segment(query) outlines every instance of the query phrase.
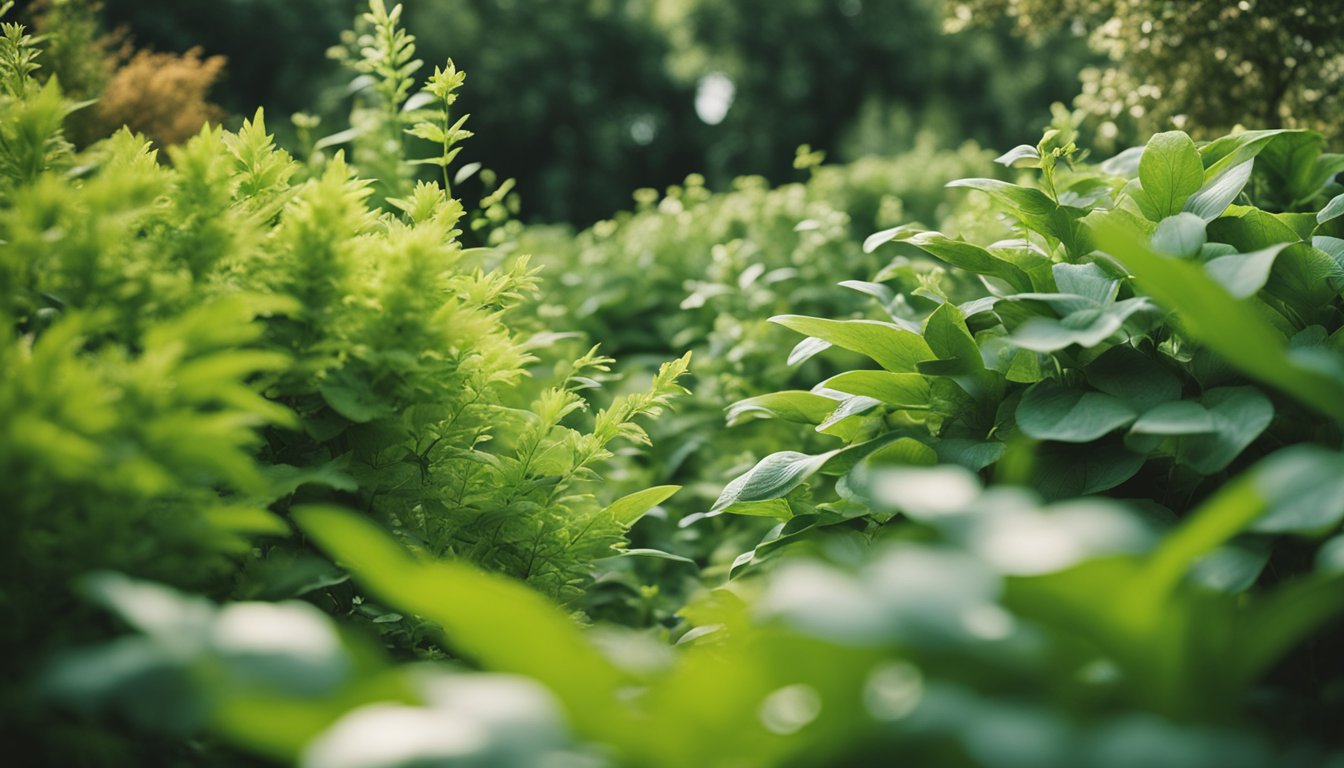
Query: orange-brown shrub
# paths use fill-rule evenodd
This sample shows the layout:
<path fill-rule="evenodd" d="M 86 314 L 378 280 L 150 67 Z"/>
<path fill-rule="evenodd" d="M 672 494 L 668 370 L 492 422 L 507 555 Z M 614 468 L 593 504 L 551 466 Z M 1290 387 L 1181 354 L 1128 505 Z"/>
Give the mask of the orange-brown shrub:
<path fill-rule="evenodd" d="M 105 135 L 125 126 L 148 137 L 159 147 L 182 143 L 199 132 L 206 123 L 219 121 L 224 115 L 223 109 L 207 100 L 209 90 L 222 74 L 226 61 L 222 56 L 204 57 L 199 47 L 181 54 L 138 51 L 113 74 L 97 104 L 90 109 Z"/>

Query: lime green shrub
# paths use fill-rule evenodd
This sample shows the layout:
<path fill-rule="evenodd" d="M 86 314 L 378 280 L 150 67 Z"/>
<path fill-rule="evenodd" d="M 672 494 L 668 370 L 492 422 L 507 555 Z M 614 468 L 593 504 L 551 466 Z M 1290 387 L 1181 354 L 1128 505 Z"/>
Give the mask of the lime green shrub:
<path fill-rule="evenodd" d="M 420 183 L 388 203 L 395 213 L 369 207 L 372 188 L 337 155 L 309 177 L 269 136 L 261 112 L 234 133 L 211 127 L 161 158 L 144 140 L 125 131 L 76 155 L 62 136 L 62 118 L 72 108 L 54 79 L 38 85 L 34 42 L 18 24 L 5 23 L 0 44 L 0 258 L 0 469 L 7 479 L 3 573 L 5 718 L 43 716 L 24 705 L 25 681 L 43 649 L 106 633 L 106 626 L 74 608 L 70 579 L 90 569 L 112 569 L 220 597 L 234 593 L 285 598 L 306 593 L 331 576 L 290 533 L 288 510 L 296 500 L 331 500 L 381 521 L 426 559 L 461 558 L 527 581 L 548 598 L 568 604 L 580 596 L 600 560 L 619 556 L 628 526 L 676 489 L 664 488 L 613 504 L 598 475 L 616 445 L 648 442 L 638 419 L 656 414 L 678 393 L 687 358 L 663 365 L 647 389 L 622 393 L 591 413 L 583 393 L 613 361 L 595 351 L 541 365 L 548 337 L 515 328 L 516 315 L 537 296 L 536 280 L 524 257 L 488 271 L 458 241 L 464 207 L 435 183 Z M 345 592 L 336 608 L 374 621 L 407 653 L 423 627 Z M 441 72 L 426 87 L 433 100 L 450 95 Z M 395 21 L 396 13 L 373 1 L 370 13 Z"/>

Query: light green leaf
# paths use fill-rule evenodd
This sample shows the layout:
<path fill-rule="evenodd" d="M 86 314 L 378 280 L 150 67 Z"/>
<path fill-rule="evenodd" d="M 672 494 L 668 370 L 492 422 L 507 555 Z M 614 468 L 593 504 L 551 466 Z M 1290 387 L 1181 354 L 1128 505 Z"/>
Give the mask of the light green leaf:
<path fill-rule="evenodd" d="M 788 390 L 745 399 L 734 403 L 726 409 L 727 426 L 734 426 L 756 418 L 774 418 L 797 423 L 818 424 L 825 420 L 839 404 L 835 399 L 811 392 Z"/>
<path fill-rule="evenodd" d="M 679 485 L 665 485 L 634 492 L 615 501 L 606 508 L 603 514 L 608 516 L 624 528 L 629 528 L 650 510 L 665 501 L 681 489 Z"/>
<path fill-rule="evenodd" d="M 1323 224 L 1333 219 L 1344 215 L 1344 193 L 1336 196 L 1331 200 L 1317 213 L 1316 220 L 1318 224 Z"/>
<path fill-rule="evenodd" d="M 1187 200 L 1204 185 L 1204 167 L 1194 142 L 1183 132 L 1171 131 L 1154 135 L 1147 144 L 1140 161 L 1139 176 L 1147 203 L 1144 212 L 1151 220 L 1158 221 L 1182 211 Z"/>
<path fill-rule="evenodd" d="M 622 673 L 589 641 L 571 617 L 534 590 L 513 579 L 482 571 L 464 562 L 450 561 L 427 563 L 417 561 L 387 533 L 362 515 L 336 507 L 311 505 L 295 508 L 293 515 L 300 528 L 333 559 L 346 567 L 371 597 L 405 614 L 418 615 L 441 626 L 452 648 L 490 670 L 524 675 L 539 681 L 558 696 L 575 726 L 586 733 L 601 733 L 623 722 L 628 715 L 619 707 L 617 693 L 626 682 Z"/>
<path fill-rule="evenodd" d="M 649 557 L 687 564 L 698 567 L 698 564 L 692 559 L 657 549 L 645 548 L 635 548 L 618 550 L 622 556 L 632 556 Z"/>
<path fill-rule="evenodd" d="M 1194 214 L 1182 212 L 1166 218 L 1159 223 L 1152 239 L 1152 244 L 1155 249 L 1168 255 L 1185 258 L 1190 258 L 1199 253 L 1207 238 L 1204 220 Z"/>
<path fill-rule="evenodd" d="M 983 372 L 985 368 L 979 347 L 967 327 L 965 321 L 957 307 L 950 303 L 943 303 L 929 315 L 924 324 L 923 331 L 924 338 L 932 352 L 938 357 L 939 361 L 956 361 L 958 372 L 972 374 Z"/>
<path fill-rule="evenodd" d="M 1207 180 L 1203 186 L 1186 201 L 1183 210 L 1193 214 L 1206 222 L 1216 219 L 1233 203 L 1249 181 L 1254 165 L 1252 158 L 1238 164 L 1226 168 Z"/>
<path fill-rule="evenodd" d="M 1098 244 L 1134 274 L 1139 287 L 1167 309 L 1176 312 L 1185 333 L 1218 354 L 1245 374 L 1277 388 L 1344 423 L 1344 398 L 1339 397 L 1340 382 L 1321 372 L 1298 364 L 1287 353 L 1287 338 L 1270 325 L 1249 304 L 1237 299 L 1205 272 L 1201 265 L 1169 258 L 1155 252 L 1135 233 L 1116 221 L 1101 218 L 1095 225 Z"/>
<path fill-rule="evenodd" d="M 1235 298 L 1247 298 L 1255 295 L 1268 282 L 1276 257 L 1291 244 L 1281 243 L 1276 245 L 1250 253 L 1228 255 L 1215 258 L 1205 264 L 1205 270 Z"/>
<path fill-rule="evenodd" d="M 892 324 L 869 320 L 835 320 L 794 315 L 782 315 L 770 318 L 770 321 L 800 333 L 867 356 L 889 371 L 898 372 L 914 372 L 919 362 L 934 359 L 934 355 L 921 335 Z"/>
<path fill-rule="evenodd" d="M 948 264 L 972 273 L 998 278 L 1008 285 L 1012 290 L 1021 292 L 1032 290 L 1032 284 L 1027 274 L 1015 264 L 1002 259 L 981 247 L 968 242 L 952 239 L 938 232 L 924 231 L 909 226 L 896 228 L 875 234 L 865 241 L 865 250 L 869 251 L 881 244 L 893 240 L 906 242 L 921 249 Z"/>
<path fill-rule="evenodd" d="M 819 387 L 849 394 L 869 397 L 902 409 L 916 409 L 929 407 L 931 394 L 929 380 L 925 375 L 910 373 L 894 373 L 886 371 L 860 370 L 844 372 L 822 382 Z"/>
<path fill-rule="evenodd" d="M 826 462 L 839 453 L 838 449 L 814 456 L 792 451 L 778 452 L 765 457 L 747 472 L 732 481 L 726 486 L 707 515 L 711 516 L 733 511 L 736 504 L 766 501 L 781 498 L 800 485 L 819 470 Z"/>
<path fill-rule="evenodd" d="M 1268 510 L 1249 527 L 1257 532 L 1315 534 L 1333 529 L 1344 519 L 1344 454 L 1311 446 L 1295 446 L 1276 453 L 1271 461 L 1264 462 L 1257 470 L 1254 481 L 1256 490 L 1266 502 Z"/>

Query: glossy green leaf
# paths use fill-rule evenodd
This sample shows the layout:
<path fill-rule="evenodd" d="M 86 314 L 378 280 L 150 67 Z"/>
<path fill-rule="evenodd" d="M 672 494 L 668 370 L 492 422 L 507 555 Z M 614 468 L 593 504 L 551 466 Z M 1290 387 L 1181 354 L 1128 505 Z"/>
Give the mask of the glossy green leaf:
<path fill-rule="evenodd" d="M 839 405 L 835 399 L 806 391 L 790 390 L 771 393 L 738 401 L 726 409 L 726 418 L 728 426 L 740 424 L 755 418 L 765 417 L 806 424 L 819 424 Z"/>
<path fill-rule="evenodd" d="M 1204 185 L 1186 201 L 1183 210 L 1197 216 L 1205 222 L 1211 221 L 1222 215 L 1241 193 L 1252 175 L 1254 160 L 1247 160 L 1238 164 L 1227 167 L 1206 181 Z"/>
<path fill-rule="evenodd" d="M 930 382 L 926 376 L 913 373 L 894 373 L 886 371 L 859 370 L 842 373 L 821 383 L 818 387 L 872 398 L 899 408 L 919 409 L 929 407 L 931 400 Z"/>
<path fill-rule="evenodd" d="M 951 239 L 939 232 L 923 231 L 909 227 L 899 227 L 872 235 L 864 243 L 865 250 L 870 252 L 883 243 L 893 241 L 906 242 L 953 266 L 970 272 L 1000 279 L 1015 291 L 1032 291 L 1032 284 L 1027 274 L 1014 264 L 996 256 L 986 249 L 965 241 Z"/>
<path fill-rule="evenodd" d="M 838 449 L 814 456 L 793 451 L 778 452 L 765 457 L 747 472 L 731 481 L 724 489 L 708 514 L 715 515 L 734 511 L 734 505 L 773 500 L 784 496 L 807 480 L 832 458 L 840 453 Z"/>
<path fill-rule="evenodd" d="M 800 333 L 867 356 L 889 371 L 898 372 L 914 372 L 919 362 L 934 359 L 933 353 L 919 334 L 889 323 L 867 320 L 834 320 L 793 315 L 781 315 L 770 318 L 772 322 Z"/>

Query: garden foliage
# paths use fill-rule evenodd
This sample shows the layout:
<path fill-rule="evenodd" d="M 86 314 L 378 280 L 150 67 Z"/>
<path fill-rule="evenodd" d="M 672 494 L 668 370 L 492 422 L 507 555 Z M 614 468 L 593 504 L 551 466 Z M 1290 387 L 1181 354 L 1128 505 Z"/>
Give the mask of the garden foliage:
<path fill-rule="evenodd" d="M 579 235 L 513 224 L 489 201 L 479 249 L 462 243 L 473 218 L 450 188 L 450 169 L 468 129 L 454 102 L 464 76 L 450 64 L 421 87 L 401 8 L 370 0 L 346 56 L 359 81 L 352 127 L 299 161 L 277 146 L 260 111 L 235 131 L 208 126 L 182 145 L 160 150 L 128 130 L 76 151 L 61 130 L 76 104 L 40 72 L 38 44 L 18 23 L 0 29 L 0 450 L 10 534 L 0 546 L 1 726 L 14 749 L 47 765 L 284 764 L 329 768 L 423 765 L 727 766 L 921 764 L 955 766 L 1315 766 L 1339 763 L 1344 521 L 1344 160 L 1309 130 L 1244 131 L 1202 143 L 1173 130 L 1098 164 L 1078 149 L 1064 114 L 1039 143 L 1008 151 L 993 174 L 979 150 L 811 170 L 808 182 L 772 189 L 752 178 L 717 196 L 695 178 Z M 687 404 L 652 434 L 643 425 L 676 399 Z M 630 381 L 615 383 L 608 351 L 632 361 Z M 963 175 L 948 191 L 930 189 L 930 174 Z M 689 348 L 703 363 L 684 399 Z M 543 275 L 521 253 L 542 250 Z"/>

